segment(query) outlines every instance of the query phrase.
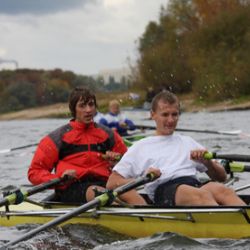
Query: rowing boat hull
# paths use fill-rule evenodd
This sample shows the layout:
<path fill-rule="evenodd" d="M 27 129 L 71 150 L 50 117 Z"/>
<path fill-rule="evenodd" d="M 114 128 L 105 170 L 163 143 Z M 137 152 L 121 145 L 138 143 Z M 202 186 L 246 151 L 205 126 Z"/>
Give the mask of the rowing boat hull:
<path fill-rule="evenodd" d="M 83 224 L 100 225 L 120 233 L 135 237 L 145 237 L 160 232 L 173 232 L 194 238 L 241 238 L 250 237 L 250 207 L 240 208 L 241 207 L 223 208 L 172 208 L 168 209 L 156 208 L 123 208 L 112 207 L 108 208 L 103 208 L 99 210 L 91 210 L 66 222 L 65 224 Z M 15 226 L 19 224 L 43 224 L 60 215 L 68 211 L 73 208 L 47 209 L 40 206 L 25 202 L 17 206 L 10 206 L 10 212 L 6 213 L 2 207 L 0 211 L 0 226 Z"/>

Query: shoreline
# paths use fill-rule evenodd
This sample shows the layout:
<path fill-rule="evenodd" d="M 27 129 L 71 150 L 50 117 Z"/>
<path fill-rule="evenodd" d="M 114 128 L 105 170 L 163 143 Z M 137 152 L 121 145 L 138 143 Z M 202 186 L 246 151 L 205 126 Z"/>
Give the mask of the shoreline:
<path fill-rule="evenodd" d="M 201 105 L 194 104 L 192 100 L 188 99 L 184 100 L 186 99 L 180 101 L 183 112 L 193 112 L 191 113 L 198 112 L 211 112 L 235 111 L 246 110 L 250 109 L 250 100 L 248 101 L 246 101 L 236 104 L 231 101 L 226 101 L 210 104 L 199 104 Z"/>
<path fill-rule="evenodd" d="M 0 114 L 0 121 L 17 120 L 28 120 L 32 119 L 53 118 L 71 118 L 68 107 L 68 103 L 59 103 L 52 105 L 41 107 L 32 108 L 14 112 L 4 114 Z M 197 112 L 217 112 L 230 111 L 245 110 L 250 109 L 250 101 L 246 101 L 238 104 L 233 104 L 228 101 L 226 102 L 222 102 L 214 104 L 206 105 L 199 105 L 193 103 L 192 99 L 182 99 L 180 100 L 182 112 L 190 112 L 194 113 Z"/>

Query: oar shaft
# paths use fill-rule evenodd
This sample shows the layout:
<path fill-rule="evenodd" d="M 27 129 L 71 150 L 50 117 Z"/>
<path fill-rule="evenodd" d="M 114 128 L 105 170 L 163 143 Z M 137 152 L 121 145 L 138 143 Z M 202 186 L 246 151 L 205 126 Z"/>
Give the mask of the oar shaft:
<path fill-rule="evenodd" d="M 234 131 L 224 131 L 208 130 L 202 130 L 194 129 L 180 128 L 176 128 L 175 131 L 186 132 L 204 133 L 210 134 L 214 134 L 229 135 L 237 135 L 241 134 L 241 132 L 240 130 Z M 155 126 L 145 125 L 136 125 L 136 128 L 140 129 L 144 130 L 142 129 L 156 130 L 156 128 Z"/>
<path fill-rule="evenodd" d="M 114 192 L 117 193 L 117 197 L 118 196 L 128 191 L 144 184 L 152 181 L 156 178 L 155 177 L 153 174 L 148 174 L 148 175 L 141 177 L 138 178 L 134 181 L 132 181 L 126 184 L 115 189 Z"/>
<path fill-rule="evenodd" d="M 30 147 L 36 146 L 39 144 L 37 143 L 33 143 L 35 144 L 30 144 L 22 146 L 16 147 L 13 148 L 0 150 L 0 153 L 7 153 L 13 151 L 22 149 Z"/>
<path fill-rule="evenodd" d="M 12 194 L 8 195 L 1 200 L 0 201 L 0 207 L 6 205 L 15 204 L 18 198 L 18 191 L 21 196 L 22 196 L 22 200 L 23 200 L 29 196 L 42 191 L 59 184 L 60 183 L 64 181 L 69 177 L 65 176 L 64 178 L 56 178 L 49 181 L 33 187 L 33 188 L 30 189 L 25 191 L 23 190 L 17 190 L 17 192 L 13 192 Z M 18 203 L 20 203 L 19 201 Z"/>
<path fill-rule="evenodd" d="M 240 187 L 238 187 L 234 189 L 235 191 L 236 192 L 237 192 L 250 188 L 250 184 L 245 185 Z"/>
<path fill-rule="evenodd" d="M 9 247 L 14 245 L 22 241 L 24 241 L 32 237 L 38 233 L 44 230 L 62 223 L 67 220 L 71 218 L 80 214 L 81 214 L 82 211 L 85 211 L 95 207 L 100 203 L 100 200 L 96 199 L 92 200 L 94 201 L 88 202 L 88 203 L 77 208 L 72 210 L 69 212 L 59 217 L 32 230 L 28 232 L 19 238 L 8 243 L 1 247 L 0 250 L 5 250 Z"/>
<path fill-rule="evenodd" d="M 192 132 L 199 133 L 214 134 L 229 135 L 236 135 L 236 134 L 229 132 L 231 131 L 227 132 L 221 131 L 207 130 L 203 130 L 189 129 L 179 128 L 174 129 L 177 131 L 184 132 Z"/>
<path fill-rule="evenodd" d="M 35 144 L 30 144 L 26 145 L 13 148 L 11 148 L 11 151 L 22 149 L 30 147 L 36 146 L 39 144 L 37 143 L 33 143 Z"/>
<path fill-rule="evenodd" d="M 230 171 L 233 172 L 250 172 L 250 166 L 246 165 L 242 163 L 234 162 L 229 162 L 232 161 L 246 161 L 248 160 L 248 156 L 246 155 L 229 155 L 217 154 L 212 152 L 208 152 L 204 154 L 204 159 L 210 160 L 211 159 L 222 159 L 227 160 L 229 161 L 226 167 L 229 167 Z"/>
<path fill-rule="evenodd" d="M 246 155 L 232 154 L 220 154 L 213 152 L 209 152 L 205 154 L 205 158 L 208 159 L 223 159 L 228 160 L 235 161 L 250 162 L 250 155 Z"/>

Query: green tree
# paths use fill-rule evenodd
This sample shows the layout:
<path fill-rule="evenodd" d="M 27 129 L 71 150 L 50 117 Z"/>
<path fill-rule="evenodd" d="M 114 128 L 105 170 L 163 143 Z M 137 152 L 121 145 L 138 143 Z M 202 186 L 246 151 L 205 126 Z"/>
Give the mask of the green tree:
<path fill-rule="evenodd" d="M 184 21 L 177 17 L 189 16 L 186 12 L 192 12 L 192 10 L 188 4 L 191 1 L 178 1 L 179 5 L 175 4 L 178 2 L 171 1 L 168 9 L 163 7 L 162 6 L 160 14 L 159 23 L 150 22 L 139 42 L 139 47 L 140 57 L 138 61 L 138 65 L 140 72 L 142 84 L 141 85 L 147 86 L 152 86 L 156 89 L 161 89 L 163 88 L 172 90 L 181 93 L 190 91 L 192 86 L 192 71 L 189 67 L 188 62 L 186 44 L 185 45 L 186 36 L 186 32 L 190 26 L 189 21 L 187 26 L 183 26 Z M 189 18 L 183 18 L 186 20 Z"/>
<path fill-rule="evenodd" d="M 250 6 L 238 6 L 238 8 L 234 8 L 233 13 L 231 9 L 222 11 L 209 25 L 204 26 L 194 35 L 190 39 L 194 45 L 192 49 L 193 58 L 190 55 L 190 63 L 196 70 L 196 77 L 194 87 L 195 92 L 204 99 L 211 100 L 218 100 L 238 97 L 242 95 L 246 95 L 250 94 L 250 74 L 249 70 L 250 64 L 249 56 L 250 50 L 250 15 L 249 17 Z"/>
<path fill-rule="evenodd" d="M 159 22 L 150 22 L 147 26 L 145 32 L 139 40 L 138 77 L 134 77 L 138 86 L 145 88 L 146 87 L 152 86 L 156 89 L 166 88 L 178 93 L 182 93 L 192 91 L 196 93 L 197 97 L 208 100 L 219 100 L 237 97 L 250 94 L 249 60 L 250 48 L 250 1 L 234 0 L 170 0 L 167 8 L 161 7 L 159 18 Z"/>
<path fill-rule="evenodd" d="M 6 96 L 5 102 L 9 104 L 7 106 L 13 110 L 18 110 L 22 109 L 26 107 L 32 107 L 36 105 L 36 102 L 34 94 L 35 90 L 34 84 L 33 84 L 29 82 L 14 82 L 6 87 L 5 90 L 5 98 Z"/>

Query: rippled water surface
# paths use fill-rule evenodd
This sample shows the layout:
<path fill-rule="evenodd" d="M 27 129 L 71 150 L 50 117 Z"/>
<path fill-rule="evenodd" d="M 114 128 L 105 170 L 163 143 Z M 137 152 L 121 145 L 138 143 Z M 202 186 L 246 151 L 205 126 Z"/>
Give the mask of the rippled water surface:
<path fill-rule="evenodd" d="M 184 249 L 237 249 L 241 250 L 250 248 L 250 239 L 235 240 L 207 239 L 193 239 L 185 237 L 172 233 L 161 233 L 145 238 L 135 239 L 126 237 L 103 228 L 91 226 L 70 225 L 62 228 L 51 229 L 38 235 L 33 238 L 18 245 L 15 249 L 87 249 Z M 230 111 L 226 112 L 206 113 L 205 112 L 193 113 L 183 113 L 180 118 L 179 128 L 204 130 L 208 129 L 217 131 L 242 130 L 242 134 L 235 136 L 228 136 L 216 134 L 196 133 L 186 133 L 194 138 L 210 150 L 226 153 L 250 154 L 250 111 Z M 20 121 L 0 121 L 1 140 L 0 141 L 0 150 L 13 148 L 38 142 L 42 136 L 67 122 L 67 120 L 61 119 L 40 119 L 42 120 Z M 17 150 L 6 153 L 0 153 L 1 180 L 0 185 L 0 192 L 12 186 L 22 186 L 29 188 L 29 183 L 26 176 L 27 170 L 35 149 L 34 147 L 29 147 L 21 150 Z M 15 239 L 37 225 L 21 225 L 19 226 L 10 228 L 0 227 L 0 246 L 7 240 Z M 149 113 L 145 111 L 123 111 L 138 124 L 153 125 L 152 121 L 148 120 Z M 249 183 L 250 177 L 249 173 L 238 174 L 240 180 L 234 184 L 235 188 Z M 39 200 L 46 196 L 49 192 L 32 196 L 33 199 Z"/>

